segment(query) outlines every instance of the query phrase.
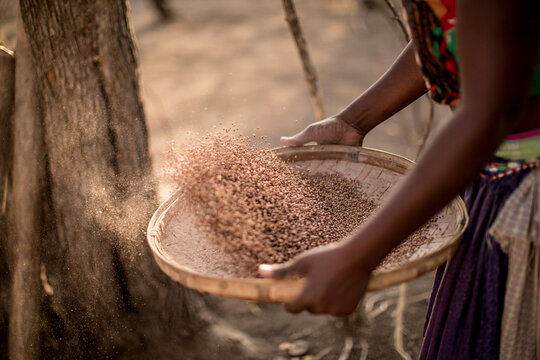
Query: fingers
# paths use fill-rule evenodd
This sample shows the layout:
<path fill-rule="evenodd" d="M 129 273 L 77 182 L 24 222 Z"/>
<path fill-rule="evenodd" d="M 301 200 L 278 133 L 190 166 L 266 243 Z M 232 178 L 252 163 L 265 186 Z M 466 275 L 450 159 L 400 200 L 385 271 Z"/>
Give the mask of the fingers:
<path fill-rule="evenodd" d="M 278 265 L 264 264 L 259 265 L 258 270 L 259 275 L 264 278 L 281 279 L 293 274 L 299 274 L 304 275 L 305 271 L 301 271 L 301 264 L 298 262 L 293 261 L 293 262 Z M 290 302 L 285 304 L 285 308 L 288 312 L 293 313 L 298 313 L 306 309 L 306 303 L 304 299 L 306 298 L 305 287 L 300 295 L 294 299 Z M 310 310 L 312 312 L 316 311 Z"/>
<path fill-rule="evenodd" d="M 300 132 L 290 137 L 285 136 L 280 139 L 281 143 L 286 146 L 300 146 L 313 141 L 321 145 L 328 144 L 361 145 L 363 140 L 363 135 L 357 130 L 344 121 L 336 117 L 331 117 L 309 125 Z"/>
<path fill-rule="evenodd" d="M 303 276 L 306 272 L 301 269 L 303 268 L 301 263 L 297 261 L 293 261 L 283 264 L 263 264 L 259 265 L 258 270 L 259 275 L 264 278 L 282 279 L 288 276 L 295 274 Z"/>
<path fill-rule="evenodd" d="M 308 308 L 308 307 L 302 296 L 300 296 L 285 304 L 285 310 L 290 313 L 296 314 L 302 312 L 303 310 L 307 310 L 311 312 L 312 313 L 316 313 L 315 309 Z"/>
<path fill-rule="evenodd" d="M 294 314 L 299 313 L 305 310 L 315 314 L 321 313 L 320 309 L 316 306 L 316 300 L 314 303 L 314 300 L 319 297 L 314 292 L 313 281 L 308 279 L 302 290 L 298 296 L 289 302 L 285 304 L 285 310 L 289 312 Z"/>
<path fill-rule="evenodd" d="M 359 301 L 357 298 L 347 296 L 343 296 L 338 298 L 328 298 L 327 294 L 316 292 L 318 291 L 310 291 L 311 286 L 306 286 L 305 290 L 297 297 L 288 303 L 285 304 L 285 310 L 294 314 L 299 313 L 305 310 L 313 314 L 326 314 L 334 316 L 345 316 L 349 315 L 355 311 Z"/>
<path fill-rule="evenodd" d="M 351 314 L 356 308 L 358 302 L 345 296 L 337 298 L 324 293 L 321 289 L 316 287 L 314 283 L 310 284 L 308 283 L 300 295 L 288 303 L 285 304 L 285 310 L 294 314 L 299 313 L 305 310 L 313 314 L 328 314 L 334 316 L 345 316 Z"/>
<path fill-rule="evenodd" d="M 347 316 L 351 314 L 356 310 L 358 303 L 357 301 L 353 302 L 347 302 L 345 301 L 344 303 L 336 304 L 330 308 L 327 312 L 329 315 L 336 316 Z"/>
<path fill-rule="evenodd" d="M 295 135 L 294 135 L 290 137 L 284 136 L 280 138 L 281 143 L 286 146 L 300 146 L 305 144 L 316 139 L 313 138 L 313 132 L 309 126 L 303 130 Z"/>

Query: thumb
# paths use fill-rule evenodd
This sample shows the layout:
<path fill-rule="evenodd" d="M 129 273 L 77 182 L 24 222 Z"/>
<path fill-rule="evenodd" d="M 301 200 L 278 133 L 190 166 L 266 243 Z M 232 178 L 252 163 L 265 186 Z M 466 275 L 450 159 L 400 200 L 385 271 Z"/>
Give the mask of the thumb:
<path fill-rule="evenodd" d="M 280 138 L 281 143 L 286 146 L 300 146 L 305 144 L 316 139 L 313 138 L 313 132 L 310 127 L 306 127 L 305 129 L 298 133 L 290 137 L 284 136 Z"/>
<path fill-rule="evenodd" d="M 289 276 L 293 274 L 299 274 L 299 263 L 295 261 L 292 262 L 290 262 L 283 264 L 263 264 L 259 265 L 258 270 L 259 275 L 264 278 L 281 279 Z"/>

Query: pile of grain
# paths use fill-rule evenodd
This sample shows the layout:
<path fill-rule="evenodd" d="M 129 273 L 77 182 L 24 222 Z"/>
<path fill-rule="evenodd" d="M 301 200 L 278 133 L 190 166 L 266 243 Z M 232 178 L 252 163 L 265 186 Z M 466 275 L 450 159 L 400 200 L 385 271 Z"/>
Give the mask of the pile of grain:
<path fill-rule="evenodd" d="M 172 152 L 169 161 L 170 174 L 179 188 L 183 190 L 186 201 L 198 220 L 196 226 L 236 260 L 241 276 L 253 276 L 259 263 L 282 263 L 311 248 L 337 241 L 345 237 L 369 216 L 377 206 L 359 188 L 359 183 L 334 174 L 311 174 L 287 164 L 273 153 L 259 148 L 260 139 L 246 137 L 233 130 L 222 130 L 191 142 Z M 402 257 L 413 247 L 407 246 L 397 255 Z M 425 241 L 425 237 L 421 234 L 416 236 L 417 242 Z M 394 263 L 399 260 L 389 257 L 385 262 Z"/>

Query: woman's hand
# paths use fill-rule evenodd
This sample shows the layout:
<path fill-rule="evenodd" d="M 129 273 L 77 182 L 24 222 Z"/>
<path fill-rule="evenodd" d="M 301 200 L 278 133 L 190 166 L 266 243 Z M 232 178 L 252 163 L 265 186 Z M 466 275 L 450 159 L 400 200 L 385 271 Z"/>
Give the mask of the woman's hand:
<path fill-rule="evenodd" d="M 289 137 L 282 137 L 281 142 L 287 146 L 299 146 L 312 141 L 323 144 L 361 145 L 364 137 L 369 131 L 411 103 L 427 91 L 421 72 L 418 67 L 415 59 L 414 46 L 410 42 L 387 72 L 374 84 L 361 95 L 336 115 L 312 124 L 296 135 Z"/>
<path fill-rule="evenodd" d="M 289 262 L 281 265 L 270 265 L 264 264 L 259 266 L 259 273 L 262 277 L 279 279 L 294 275 L 300 275 L 306 278 L 305 286 L 299 296 L 285 305 L 286 310 L 292 313 L 298 313 L 304 310 L 317 314 L 328 314 L 336 316 L 343 316 L 353 313 L 366 290 L 371 271 L 356 255 L 342 245 L 330 245 L 308 251 Z"/>
<path fill-rule="evenodd" d="M 299 146 L 307 143 L 313 141 L 319 144 L 361 145 L 365 134 L 361 133 L 341 119 L 340 117 L 336 115 L 309 125 L 305 129 L 293 136 L 289 137 L 281 137 L 280 141 L 287 146 Z"/>
<path fill-rule="evenodd" d="M 424 80 L 415 60 L 414 46 L 410 42 L 387 72 L 374 84 L 345 108 L 336 115 L 312 124 L 294 136 L 281 138 L 281 142 L 287 146 L 300 146 L 312 141 L 323 144 L 361 145 L 364 137 L 369 131 L 411 103 L 427 91 Z"/>

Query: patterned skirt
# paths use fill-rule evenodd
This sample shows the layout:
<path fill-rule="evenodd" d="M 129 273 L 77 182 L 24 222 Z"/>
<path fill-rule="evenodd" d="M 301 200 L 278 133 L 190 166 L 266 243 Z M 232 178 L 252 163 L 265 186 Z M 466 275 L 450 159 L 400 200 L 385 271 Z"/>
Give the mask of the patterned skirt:
<path fill-rule="evenodd" d="M 454 257 L 437 271 L 428 310 L 420 359 L 498 359 L 502 317 L 504 305 L 506 282 L 508 271 L 508 258 L 488 232 L 496 217 L 507 199 L 531 170 L 524 170 L 499 178 L 480 177 L 465 191 L 464 198 L 469 213 L 470 221 L 459 248 Z"/>

